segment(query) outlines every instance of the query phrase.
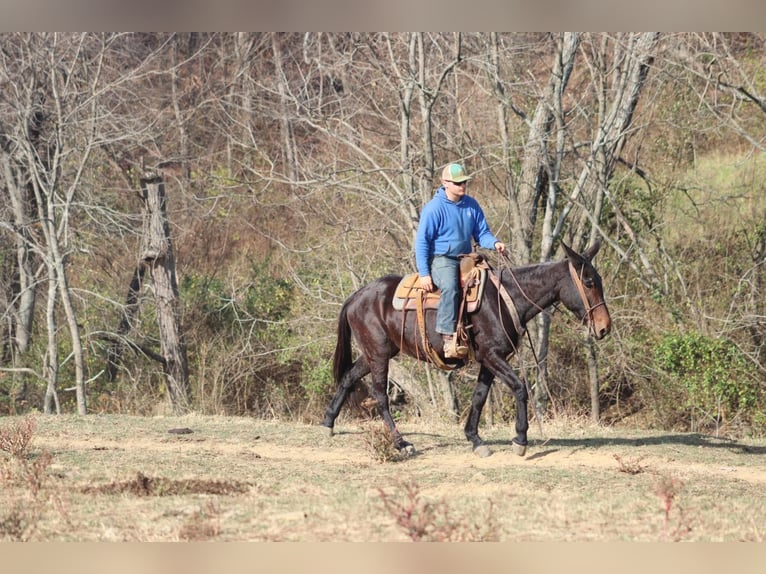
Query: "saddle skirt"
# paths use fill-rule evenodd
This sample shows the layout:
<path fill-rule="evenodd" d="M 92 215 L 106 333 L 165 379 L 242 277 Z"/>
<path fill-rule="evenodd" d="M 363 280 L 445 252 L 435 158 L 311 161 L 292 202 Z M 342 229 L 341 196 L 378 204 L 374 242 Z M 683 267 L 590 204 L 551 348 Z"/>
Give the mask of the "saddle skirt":
<path fill-rule="evenodd" d="M 487 265 L 481 256 L 464 256 L 461 260 L 461 289 L 465 295 L 466 313 L 473 313 L 479 309 L 487 277 Z M 393 306 L 395 310 L 416 310 L 418 300 L 423 292 L 419 282 L 419 276 L 417 272 L 405 276 L 397 286 L 393 299 Z M 440 297 L 440 289 L 426 294 L 423 304 L 423 309 L 437 309 Z"/>

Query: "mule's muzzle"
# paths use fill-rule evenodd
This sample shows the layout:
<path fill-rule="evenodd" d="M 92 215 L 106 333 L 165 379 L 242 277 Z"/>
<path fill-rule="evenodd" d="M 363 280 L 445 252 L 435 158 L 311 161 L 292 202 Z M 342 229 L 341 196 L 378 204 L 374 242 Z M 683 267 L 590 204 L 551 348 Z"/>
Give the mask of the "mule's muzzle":
<path fill-rule="evenodd" d="M 594 337 L 598 340 L 603 339 L 611 330 L 612 325 L 611 318 L 605 303 L 602 303 L 591 309 L 589 313 L 589 326 Z"/>
<path fill-rule="evenodd" d="M 604 327 L 595 331 L 594 336 L 599 340 L 604 338 L 611 331 L 610 327 Z"/>

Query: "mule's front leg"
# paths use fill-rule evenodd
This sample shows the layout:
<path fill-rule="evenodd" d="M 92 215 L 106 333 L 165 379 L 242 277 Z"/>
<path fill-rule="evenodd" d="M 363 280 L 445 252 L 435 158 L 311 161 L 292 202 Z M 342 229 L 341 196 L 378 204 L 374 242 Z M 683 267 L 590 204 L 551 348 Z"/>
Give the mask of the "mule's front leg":
<path fill-rule="evenodd" d="M 471 442 L 474 454 L 481 457 L 486 457 L 492 454 L 491 450 L 480 437 L 478 433 L 478 426 L 483 408 L 489 395 L 492 383 L 494 378 L 491 372 L 482 365 L 477 380 L 476 386 L 472 395 L 471 408 L 467 418 L 464 430 L 466 438 Z"/>
<path fill-rule="evenodd" d="M 525 455 L 528 442 L 527 437 L 528 426 L 529 428 L 527 411 L 528 405 L 528 393 L 524 382 L 520 380 L 511 367 L 503 357 L 493 356 L 487 358 L 485 362 L 489 370 L 491 370 L 495 376 L 509 387 L 514 394 L 516 403 L 516 421 L 515 425 L 516 435 L 512 441 L 512 451 L 521 456 Z"/>
<path fill-rule="evenodd" d="M 527 404 L 528 406 L 528 393 L 526 387 L 523 382 L 519 380 L 519 388 L 515 391 L 516 399 L 516 431 L 517 435 L 512 442 L 512 448 L 515 453 L 520 456 L 525 456 L 528 442 L 527 433 L 529 424 L 528 423 Z"/>
<path fill-rule="evenodd" d="M 525 456 L 528 442 L 527 433 L 529 425 L 528 420 L 528 393 L 525 384 L 511 370 L 512 378 L 512 382 L 511 387 L 514 393 L 516 402 L 516 422 L 515 429 L 517 434 L 512 443 L 513 452 L 520 456 Z"/>

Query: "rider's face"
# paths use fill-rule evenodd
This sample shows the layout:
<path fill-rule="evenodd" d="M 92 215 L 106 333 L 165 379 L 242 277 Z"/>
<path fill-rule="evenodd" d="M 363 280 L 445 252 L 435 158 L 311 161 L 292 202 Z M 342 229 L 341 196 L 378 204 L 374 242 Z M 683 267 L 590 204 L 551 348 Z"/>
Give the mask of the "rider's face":
<path fill-rule="evenodd" d="M 465 195 L 467 185 L 467 181 L 460 182 L 456 182 L 448 180 L 443 180 L 443 184 L 448 198 L 453 202 L 457 201 Z"/>

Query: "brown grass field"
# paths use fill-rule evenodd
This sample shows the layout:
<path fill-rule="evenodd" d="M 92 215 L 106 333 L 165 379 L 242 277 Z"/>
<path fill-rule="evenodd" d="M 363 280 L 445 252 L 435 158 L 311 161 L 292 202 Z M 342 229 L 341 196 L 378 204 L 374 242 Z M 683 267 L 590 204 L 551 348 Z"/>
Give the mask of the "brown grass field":
<path fill-rule="evenodd" d="M 318 426 L 234 417 L 43 416 L 0 418 L 0 541 L 236 541 L 367 542 L 402 541 L 763 541 L 766 531 L 766 440 L 725 440 L 703 435 L 616 429 L 573 423 L 550 423 L 530 429 L 530 447 L 524 458 L 511 454 L 512 429 L 504 426 L 481 427 L 495 454 L 484 459 L 473 455 L 459 425 L 402 422 L 400 429 L 417 448 L 417 455 L 401 460 L 381 443 L 381 423 L 340 419 L 332 439 Z"/>

